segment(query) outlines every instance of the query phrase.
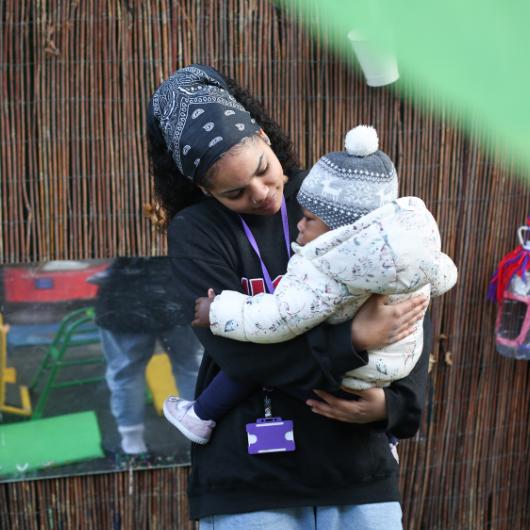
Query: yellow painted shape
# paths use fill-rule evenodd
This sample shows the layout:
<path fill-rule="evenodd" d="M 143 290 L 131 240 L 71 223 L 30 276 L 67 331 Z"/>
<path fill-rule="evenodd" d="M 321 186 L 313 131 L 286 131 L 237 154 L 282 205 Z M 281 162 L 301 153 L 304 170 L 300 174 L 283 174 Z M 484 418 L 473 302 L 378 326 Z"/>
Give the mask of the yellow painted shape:
<path fill-rule="evenodd" d="M 20 389 L 20 395 L 22 407 L 22 409 L 27 415 L 31 415 L 32 411 L 31 402 L 29 391 L 27 386 L 21 384 Z"/>
<path fill-rule="evenodd" d="M 12 384 L 16 383 L 16 369 L 13 367 L 7 367 L 7 334 L 9 330 L 9 326 L 3 324 L 3 317 L 0 313 L 0 411 L 7 413 L 24 416 L 31 416 L 32 412 L 31 401 L 29 391 L 26 386 L 20 385 L 19 388 L 21 403 L 21 407 L 12 406 L 5 403 L 6 394 L 5 389 L 6 384 Z"/>
<path fill-rule="evenodd" d="M 4 370 L 4 382 L 7 383 L 15 383 L 16 381 L 16 369 L 12 367 L 6 367 Z"/>
<path fill-rule="evenodd" d="M 0 312 L 0 406 L 4 404 L 5 396 L 5 387 L 7 382 L 6 380 L 8 377 L 7 370 L 8 372 L 7 363 L 7 337 L 8 327 L 3 324 L 3 316 Z"/>
<path fill-rule="evenodd" d="M 20 391 L 21 397 L 22 407 L 17 407 L 5 404 L 0 406 L 0 411 L 3 412 L 15 415 L 24 416 L 30 417 L 32 413 L 31 403 L 29 393 L 27 387 L 20 387 Z"/>
<path fill-rule="evenodd" d="M 152 356 L 146 368 L 146 382 L 152 396 L 155 409 L 159 415 L 162 415 L 162 409 L 164 400 L 170 395 L 179 395 L 176 386 L 171 367 L 170 359 L 166 353 L 160 353 Z"/>

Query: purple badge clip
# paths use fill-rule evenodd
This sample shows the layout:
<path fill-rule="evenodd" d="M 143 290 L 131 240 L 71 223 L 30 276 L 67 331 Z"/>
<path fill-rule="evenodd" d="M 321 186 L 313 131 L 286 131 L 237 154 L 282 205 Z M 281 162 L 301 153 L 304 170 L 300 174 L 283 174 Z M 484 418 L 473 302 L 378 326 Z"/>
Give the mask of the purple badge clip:
<path fill-rule="evenodd" d="M 271 417 L 267 418 L 261 418 L 257 419 L 256 423 L 250 423 L 246 425 L 248 441 L 248 450 L 249 454 L 258 454 L 294 451 L 295 447 L 293 425 L 292 420 L 283 420 L 279 417 Z"/>

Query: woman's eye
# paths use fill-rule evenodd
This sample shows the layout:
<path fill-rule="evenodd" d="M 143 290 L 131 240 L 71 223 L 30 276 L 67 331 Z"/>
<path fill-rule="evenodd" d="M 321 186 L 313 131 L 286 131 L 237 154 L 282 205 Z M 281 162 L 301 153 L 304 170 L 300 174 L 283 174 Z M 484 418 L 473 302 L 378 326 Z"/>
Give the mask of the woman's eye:
<path fill-rule="evenodd" d="M 241 190 L 237 192 L 227 197 L 227 198 L 231 200 L 235 200 L 241 197 L 243 193 L 243 191 Z"/>
<path fill-rule="evenodd" d="M 260 169 L 257 173 L 258 176 L 260 176 L 266 173 L 268 169 L 268 164 L 263 167 L 265 168 Z"/>

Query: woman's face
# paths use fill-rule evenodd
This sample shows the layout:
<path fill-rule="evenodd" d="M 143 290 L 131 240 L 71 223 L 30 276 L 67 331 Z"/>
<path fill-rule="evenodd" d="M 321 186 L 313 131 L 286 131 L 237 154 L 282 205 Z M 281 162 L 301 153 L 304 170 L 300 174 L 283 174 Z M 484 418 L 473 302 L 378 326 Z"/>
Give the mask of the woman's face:
<path fill-rule="evenodd" d="M 205 191 L 229 209 L 240 214 L 269 215 L 275 214 L 281 207 L 285 178 L 280 162 L 266 141 L 261 136 L 257 135 L 244 143 L 236 146 L 226 153 L 216 164 L 213 181 Z"/>

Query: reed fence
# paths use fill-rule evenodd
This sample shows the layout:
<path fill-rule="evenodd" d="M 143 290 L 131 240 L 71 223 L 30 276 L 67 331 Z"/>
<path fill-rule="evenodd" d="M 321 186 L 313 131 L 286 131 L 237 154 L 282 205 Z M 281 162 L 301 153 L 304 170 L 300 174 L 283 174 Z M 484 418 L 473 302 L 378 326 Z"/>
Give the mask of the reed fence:
<path fill-rule="evenodd" d="M 0 161 L 1 194 L 0 263 L 66 259 L 101 258 L 119 255 L 152 255 L 165 253 L 164 237 L 155 232 L 141 210 L 152 199 L 145 141 L 145 108 L 153 89 L 174 69 L 195 61 L 211 64 L 247 86 L 264 104 L 292 138 L 306 167 L 327 151 L 341 148 L 345 130 L 358 123 L 372 123 L 379 132 L 381 145 L 397 164 L 401 193 L 421 196 L 439 221 L 445 251 L 454 258 L 460 272 L 459 286 L 432 306 L 436 336 L 426 409 L 420 434 L 400 445 L 405 529 L 530 529 L 529 489 L 530 475 L 530 392 L 528 363 L 501 358 L 494 350 L 493 333 L 495 306 L 484 301 L 488 280 L 499 259 L 515 246 L 515 229 L 529 214 L 530 193 L 523 176 L 479 148 L 480 131 L 471 139 L 443 116 L 432 113 L 432 102 L 419 107 L 408 102 L 414 94 L 397 94 L 394 88 L 368 88 L 350 60 L 336 58 L 325 46 L 327 27 L 313 40 L 292 16 L 267 1 L 249 0 L 178 1 L 58 0 L 6 0 L 0 4 L 0 66 L 1 70 Z M 188 469 L 183 467 L 0 485 L 0 528 L 14 530 L 65 528 L 165 529 L 188 528 L 184 490 Z"/>

